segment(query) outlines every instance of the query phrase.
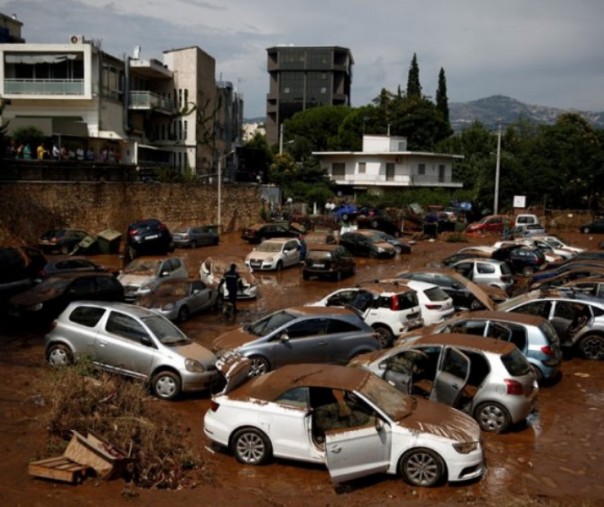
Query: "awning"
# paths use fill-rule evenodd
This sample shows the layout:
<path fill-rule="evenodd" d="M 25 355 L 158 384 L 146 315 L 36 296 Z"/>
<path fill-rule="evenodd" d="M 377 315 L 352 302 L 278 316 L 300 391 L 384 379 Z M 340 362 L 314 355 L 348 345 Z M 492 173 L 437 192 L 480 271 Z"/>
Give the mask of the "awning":
<path fill-rule="evenodd" d="M 9 133 L 13 133 L 17 129 L 27 127 L 35 127 L 42 131 L 45 137 L 57 136 L 62 135 L 76 137 L 89 137 L 87 124 L 83 122 L 82 117 L 34 117 L 18 116 L 14 118 L 5 118 L 8 122 L 8 127 Z"/>

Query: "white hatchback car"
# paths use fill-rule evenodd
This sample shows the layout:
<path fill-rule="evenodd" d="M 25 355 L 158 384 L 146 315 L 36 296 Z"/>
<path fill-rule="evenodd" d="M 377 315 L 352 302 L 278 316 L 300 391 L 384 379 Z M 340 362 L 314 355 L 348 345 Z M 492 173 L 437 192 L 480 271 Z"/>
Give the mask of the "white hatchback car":
<path fill-rule="evenodd" d="M 498 287 L 506 291 L 510 290 L 514 282 L 512 272 L 509 266 L 506 262 L 494 259 L 480 258 L 469 258 L 453 263 L 449 267 L 475 283 Z"/>
<path fill-rule="evenodd" d="M 420 327 L 424 324 L 417 292 L 408 286 L 404 281 L 397 280 L 389 283 L 376 282 L 364 284 L 359 287 L 353 287 L 336 290 L 318 301 L 306 304 L 309 306 L 327 306 L 352 307 L 358 312 L 365 322 L 371 326 L 378 334 L 378 338 L 383 347 L 391 346 L 395 337 L 406 331 Z"/>
<path fill-rule="evenodd" d="M 251 270 L 280 270 L 285 267 L 296 266 L 300 263 L 301 244 L 299 240 L 294 238 L 275 238 L 265 240 L 253 249 L 245 258 L 245 263 Z"/>
<path fill-rule="evenodd" d="M 213 443 L 230 448 L 239 462 L 248 465 L 260 465 L 275 457 L 326 465 L 333 481 L 338 483 L 378 473 L 398 474 L 407 482 L 415 486 L 434 486 L 445 482 L 464 481 L 480 477 L 484 472 L 483 455 L 478 424 L 468 416 L 452 408 L 407 395 L 367 371 L 342 366 L 318 364 L 299 364 L 286 366 L 261 376 L 247 379 L 245 370 L 227 365 L 228 370 L 238 373 L 233 376 L 246 382 L 242 385 L 228 385 L 223 393 L 213 397 L 204 418 L 204 433 Z"/>

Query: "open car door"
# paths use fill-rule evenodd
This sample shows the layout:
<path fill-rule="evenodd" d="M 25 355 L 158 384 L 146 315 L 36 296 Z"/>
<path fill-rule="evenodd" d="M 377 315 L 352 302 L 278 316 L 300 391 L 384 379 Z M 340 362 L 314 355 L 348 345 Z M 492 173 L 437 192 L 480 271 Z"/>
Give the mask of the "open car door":
<path fill-rule="evenodd" d="M 468 381 L 470 373 L 470 359 L 458 349 L 451 347 L 445 347 L 434 382 L 433 388 L 430 395 L 430 400 L 443 403 L 453 407 L 457 405 L 462 392 Z"/>
<path fill-rule="evenodd" d="M 326 458 L 326 464 L 333 482 L 338 483 L 377 473 L 385 472 L 390 467 L 391 437 L 391 431 L 390 426 L 377 416 L 373 416 L 367 425 L 349 428 L 329 430 L 325 432 Z"/>
<path fill-rule="evenodd" d="M 426 356 L 424 352 L 417 350 L 412 349 L 402 351 L 386 359 L 380 366 L 384 371 L 382 378 L 397 389 L 404 393 L 411 394 L 414 381 L 414 374 L 417 370 L 419 365 L 425 360 Z"/>

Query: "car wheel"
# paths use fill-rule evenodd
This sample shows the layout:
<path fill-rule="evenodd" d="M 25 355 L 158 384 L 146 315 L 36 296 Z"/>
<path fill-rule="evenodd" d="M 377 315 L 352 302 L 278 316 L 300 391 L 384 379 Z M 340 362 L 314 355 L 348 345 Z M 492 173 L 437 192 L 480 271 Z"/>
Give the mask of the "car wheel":
<path fill-rule="evenodd" d="M 533 370 L 535 374 L 536 379 L 538 384 L 540 385 L 543 383 L 544 377 L 543 372 L 537 366 L 533 365 L 531 365 Z"/>
<path fill-rule="evenodd" d="M 583 227 L 581 232 L 587 234 L 591 233 L 590 232 L 590 228 L 588 227 Z"/>
<path fill-rule="evenodd" d="M 596 360 L 604 359 L 604 337 L 597 335 L 587 335 L 583 338 L 582 338 L 578 345 L 581 355 L 587 359 Z"/>
<path fill-rule="evenodd" d="M 60 247 L 60 253 L 65 255 L 69 254 L 70 250 L 68 245 L 65 244 Z"/>
<path fill-rule="evenodd" d="M 71 364 L 73 361 L 71 350 L 66 345 L 62 344 L 54 344 L 50 346 L 47 352 L 47 359 L 48 363 L 52 366 L 65 366 Z"/>
<path fill-rule="evenodd" d="M 268 461 L 272 454 L 272 447 L 270 441 L 264 433 L 254 428 L 244 428 L 236 432 L 232 439 L 231 448 L 237 460 L 243 464 L 252 465 L 260 465 Z"/>
<path fill-rule="evenodd" d="M 529 277 L 533 275 L 534 271 L 534 268 L 531 266 L 525 266 L 522 271 L 522 272 L 525 277 Z"/>
<path fill-rule="evenodd" d="M 276 269 L 277 271 L 281 271 L 283 268 L 283 262 L 280 260 L 279 260 L 276 265 Z"/>
<path fill-rule="evenodd" d="M 181 386 L 181 381 L 179 376 L 173 372 L 169 371 L 161 371 L 153 377 L 152 385 L 153 391 L 157 397 L 166 400 L 171 400 L 175 398 L 180 394 Z"/>
<path fill-rule="evenodd" d="M 392 346 L 392 341 L 393 343 L 394 336 L 391 330 L 385 326 L 377 325 L 373 327 L 377 334 L 377 338 L 383 349 Z"/>
<path fill-rule="evenodd" d="M 188 320 L 190 315 L 189 308 L 185 305 L 183 305 L 180 309 L 178 315 L 178 320 L 182 322 L 184 322 Z"/>
<path fill-rule="evenodd" d="M 510 416 L 507 410 L 497 403 L 491 402 L 487 402 L 479 405 L 475 412 L 475 418 L 479 424 L 482 430 L 495 433 L 500 433 L 506 430 L 510 424 Z"/>
<path fill-rule="evenodd" d="M 424 448 L 419 448 L 411 450 L 404 454 L 400 461 L 399 472 L 404 481 L 412 485 L 417 486 L 429 487 L 437 485 L 443 481 L 445 477 L 445 465 L 443 460 L 438 454 L 431 450 Z"/>
<path fill-rule="evenodd" d="M 253 377 L 262 375 L 270 371 L 270 365 L 267 359 L 261 356 L 251 356 L 250 358 L 251 364 L 250 369 L 249 376 Z"/>

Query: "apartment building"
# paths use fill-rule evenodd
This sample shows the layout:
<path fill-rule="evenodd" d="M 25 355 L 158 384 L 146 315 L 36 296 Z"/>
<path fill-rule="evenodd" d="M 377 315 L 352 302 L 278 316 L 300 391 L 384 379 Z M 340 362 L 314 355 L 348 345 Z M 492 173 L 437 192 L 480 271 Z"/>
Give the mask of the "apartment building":
<path fill-rule="evenodd" d="M 429 187 L 450 188 L 462 188 L 462 183 L 453 181 L 453 166 L 455 161 L 463 159 L 463 156 L 450 154 L 407 151 L 407 138 L 400 136 L 363 135 L 362 152 L 312 152 L 319 158 L 321 166 L 327 170 L 329 176 L 343 194 L 349 195 L 370 192 L 376 194 L 382 194 L 407 188 Z"/>
<path fill-rule="evenodd" d="M 352 67 L 354 63 L 350 50 L 342 47 L 312 47 L 278 46 L 267 49 L 268 58 L 269 90 L 267 101 L 266 133 L 268 144 L 276 144 L 279 140 L 281 126 L 283 122 L 298 112 L 317 106 L 334 105 L 350 106 L 351 100 Z"/>
<path fill-rule="evenodd" d="M 196 46 L 164 51 L 162 61 L 152 58 L 143 58 L 140 47 L 135 47 L 131 54 L 123 58 L 117 58 L 103 51 L 100 42 L 72 34 L 65 43 L 54 44 L 24 43 L 18 34 L 10 41 L 0 44 L 0 96 L 6 103 L 0 123 L 8 125 L 8 134 L 20 127 L 36 126 L 54 143 L 74 150 L 78 148 L 91 149 L 97 159 L 135 164 L 141 168 L 164 166 L 183 174 L 202 176 L 215 175 L 218 163 L 233 162 L 235 149 L 241 142 L 243 100 L 232 85 L 215 82 L 215 59 Z"/>

